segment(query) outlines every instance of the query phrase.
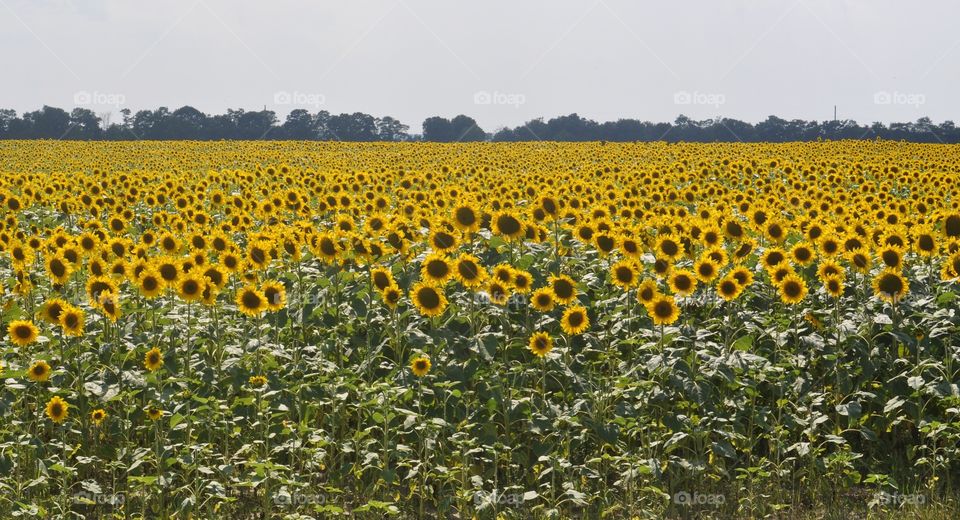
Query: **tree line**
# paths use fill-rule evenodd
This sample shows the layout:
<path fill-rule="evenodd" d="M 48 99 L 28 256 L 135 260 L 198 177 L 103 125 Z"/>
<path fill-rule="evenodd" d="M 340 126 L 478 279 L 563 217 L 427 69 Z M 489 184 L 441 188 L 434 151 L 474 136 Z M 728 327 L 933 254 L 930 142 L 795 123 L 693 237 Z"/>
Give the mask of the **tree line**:
<path fill-rule="evenodd" d="M 267 140 L 410 141 L 450 142 L 566 141 L 771 142 L 852 139 L 883 139 L 930 143 L 960 143 L 960 131 L 951 120 L 935 125 L 927 116 L 915 122 L 861 125 L 852 120 L 807 121 L 798 119 L 787 120 L 772 116 L 756 124 L 728 118 L 696 120 L 681 115 L 672 123 L 622 119 L 600 123 L 574 114 L 548 119 L 538 118 L 512 128 L 506 127 L 487 132 L 470 116 L 459 115 L 451 119 L 437 116 L 423 120 L 421 134 L 410 134 L 409 126 L 390 116 L 378 117 L 359 112 L 335 114 L 325 111 L 292 110 L 281 123 L 271 110 L 251 111 L 228 109 L 225 114 L 208 115 L 190 106 L 185 106 L 172 111 L 165 107 L 134 112 L 128 109 L 120 110 L 119 120 L 113 120 L 112 114 L 98 114 L 86 108 L 76 108 L 69 112 L 55 107 L 45 106 L 38 110 L 19 115 L 13 110 L 0 108 L 0 139 L 127 140 Z"/>

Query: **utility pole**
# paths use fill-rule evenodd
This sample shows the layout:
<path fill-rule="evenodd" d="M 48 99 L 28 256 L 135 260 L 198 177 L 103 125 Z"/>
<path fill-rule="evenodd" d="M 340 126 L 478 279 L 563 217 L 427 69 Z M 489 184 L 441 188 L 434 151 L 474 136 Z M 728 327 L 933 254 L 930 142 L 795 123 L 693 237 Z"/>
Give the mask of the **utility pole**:
<path fill-rule="evenodd" d="M 834 105 L 834 117 L 833 119 L 835 123 L 837 120 L 837 107 L 838 106 Z"/>

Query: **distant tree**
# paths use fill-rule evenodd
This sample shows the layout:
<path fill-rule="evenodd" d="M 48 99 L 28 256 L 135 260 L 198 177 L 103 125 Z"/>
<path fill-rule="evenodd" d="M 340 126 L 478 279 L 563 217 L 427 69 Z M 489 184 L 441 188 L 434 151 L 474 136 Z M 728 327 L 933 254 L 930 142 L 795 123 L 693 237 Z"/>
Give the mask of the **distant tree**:
<path fill-rule="evenodd" d="M 486 140 L 486 133 L 478 125 L 474 119 L 464 115 L 457 115 L 450 123 L 451 130 L 453 137 L 453 141 L 458 142 L 467 142 L 482 141 Z"/>
<path fill-rule="evenodd" d="M 100 123 L 101 119 L 91 110 L 82 108 L 74 108 L 70 115 L 70 130 L 67 135 L 72 139 L 95 140 L 101 138 L 102 130 Z"/>
<path fill-rule="evenodd" d="M 314 116 L 304 109 L 295 109 L 289 113 L 279 132 L 278 138 L 284 139 L 301 140 L 309 140 L 318 138 L 319 134 Z"/>
<path fill-rule="evenodd" d="M 913 122 L 860 124 L 851 120 L 826 121 L 786 120 L 772 115 L 756 125 L 730 118 L 696 120 L 681 114 L 672 122 L 655 123 L 626 118 L 598 123 L 574 113 L 549 119 L 536 118 L 514 128 L 502 127 L 489 136 L 470 116 L 458 115 L 451 120 L 437 116 L 423 120 L 423 135 L 411 136 L 407 125 L 390 116 L 379 118 L 360 112 L 333 115 L 325 110 L 312 114 L 302 108 L 291 111 L 280 125 L 274 112 L 228 109 L 225 114 L 207 115 L 189 105 L 172 111 L 165 107 L 134 112 L 125 108 L 120 111 L 122 121 L 116 122 L 82 107 L 68 112 L 59 108 L 46 106 L 18 117 L 16 110 L 0 109 L 0 139 L 76 139 L 80 140 L 183 139 L 219 140 L 224 139 L 275 139 L 373 141 L 401 141 L 414 139 L 437 142 L 504 141 L 593 141 L 616 142 L 649 141 L 682 142 L 764 141 L 771 142 L 852 139 L 881 139 L 933 143 L 960 143 L 960 129 L 950 120 L 937 125 L 925 116 Z"/>
<path fill-rule="evenodd" d="M 61 139 L 65 137 L 71 128 L 70 114 L 59 108 L 50 107 L 45 105 L 42 109 L 24 114 L 23 119 L 30 124 L 32 137 L 44 139 Z"/>
<path fill-rule="evenodd" d="M 376 120 L 376 123 L 378 139 L 382 141 L 403 141 L 409 139 L 408 131 L 409 127 L 403 124 L 399 121 L 389 116 L 384 117 Z"/>
<path fill-rule="evenodd" d="M 423 123 L 423 140 L 437 142 L 450 142 L 455 139 L 452 125 L 448 119 L 436 116 L 425 119 Z"/>
<path fill-rule="evenodd" d="M 377 126 L 376 118 L 367 114 L 357 112 L 352 114 L 341 114 L 330 117 L 327 121 L 327 131 L 335 140 L 350 141 L 374 141 L 378 139 Z"/>

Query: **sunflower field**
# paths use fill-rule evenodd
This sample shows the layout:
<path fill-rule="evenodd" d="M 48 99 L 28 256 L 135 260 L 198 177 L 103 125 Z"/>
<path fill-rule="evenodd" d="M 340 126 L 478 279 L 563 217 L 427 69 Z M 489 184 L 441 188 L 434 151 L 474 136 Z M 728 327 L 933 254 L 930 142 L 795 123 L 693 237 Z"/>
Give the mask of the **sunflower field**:
<path fill-rule="evenodd" d="M 960 347 L 957 291 L 960 272 L 960 155 L 956 146 L 860 141 L 776 144 L 149 142 L 111 143 L 2 141 L 0 145 L 0 289 L 3 334 L 0 367 L 0 517 L 85 518 L 548 518 L 747 517 L 816 515 L 824 510 L 886 514 L 910 508 L 955 507 L 960 451 Z"/>

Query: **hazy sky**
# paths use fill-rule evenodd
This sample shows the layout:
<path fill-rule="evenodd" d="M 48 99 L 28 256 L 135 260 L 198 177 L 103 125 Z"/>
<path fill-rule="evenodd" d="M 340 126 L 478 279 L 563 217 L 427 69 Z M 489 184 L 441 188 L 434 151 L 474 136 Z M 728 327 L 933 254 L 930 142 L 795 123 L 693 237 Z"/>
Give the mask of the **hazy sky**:
<path fill-rule="evenodd" d="M 119 109 L 193 106 L 207 113 L 223 113 L 227 108 L 274 109 L 282 119 L 292 108 L 395 116 L 419 133 L 421 120 L 431 115 L 471 114 L 486 130 L 574 112 L 601 121 L 625 117 L 670 122 L 681 113 L 700 120 L 720 115 L 756 122 L 769 115 L 820 120 L 832 118 L 835 103 L 841 117 L 866 122 L 911 121 L 928 114 L 935 122 L 950 119 L 960 122 L 960 31 L 960 2 L 952 0 L 922 2 L 817 0 L 741 1 L 512 0 L 508 1 L 401 0 L 299 1 L 178 0 L 145 2 L 129 0 L 0 0 L 0 107 L 31 111 L 45 104 L 69 109 L 79 105 L 116 115 Z"/>

